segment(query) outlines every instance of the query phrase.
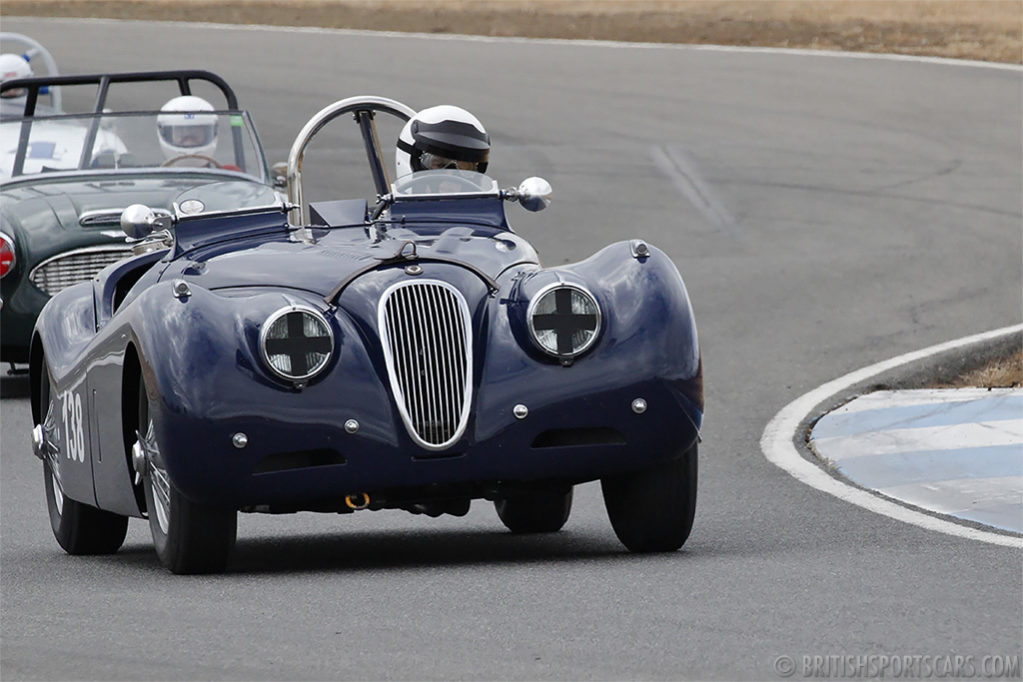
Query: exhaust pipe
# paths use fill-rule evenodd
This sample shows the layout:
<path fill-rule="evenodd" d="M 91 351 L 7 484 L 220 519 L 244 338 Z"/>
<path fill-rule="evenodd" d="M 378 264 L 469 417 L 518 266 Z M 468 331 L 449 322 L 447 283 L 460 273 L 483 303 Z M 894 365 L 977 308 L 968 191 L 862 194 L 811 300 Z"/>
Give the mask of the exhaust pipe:
<path fill-rule="evenodd" d="M 345 501 L 346 506 L 353 510 L 360 510 L 368 508 L 371 499 L 367 493 L 363 492 L 364 493 L 351 494 L 346 496 L 344 501 Z"/>

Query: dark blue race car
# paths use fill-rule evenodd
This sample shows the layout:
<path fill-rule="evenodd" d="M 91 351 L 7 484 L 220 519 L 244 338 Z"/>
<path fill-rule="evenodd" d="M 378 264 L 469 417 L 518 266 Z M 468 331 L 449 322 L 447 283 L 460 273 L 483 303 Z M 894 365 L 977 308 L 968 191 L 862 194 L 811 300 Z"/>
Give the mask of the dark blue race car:
<path fill-rule="evenodd" d="M 125 209 L 121 222 L 138 255 L 105 268 L 94 280 L 64 289 L 45 306 L 33 334 L 30 358 L 35 453 L 41 458 L 51 523 L 59 544 L 71 554 L 111 553 L 122 545 L 129 517 L 147 517 L 161 563 L 176 573 L 223 571 L 235 540 L 237 513 L 403 509 L 415 513 L 464 515 L 473 499 L 491 499 L 503 524 L 516 533 L 557 532 L 569 518 L 574 484 L 600 479 L 612 527 L 627 549 L 638 552 L 676 550 L 689 536 L 695 510 L 698 442 L 703 406 L 701 360 L 690 302 L 678 270 L 664 253 L 638 239 L 617 242 L 576 264 L 542 268 L 535 251 L 506 221 L 505 208 L 512 201 L 537 211 L 549 203 L 550 185 L 537 177 L 505 190 L 476 170 L 423 170 L 389 182 L 377 140 L 375 118 L 383 113 L 407 121 L 416 112 L 393 100 L 358 96 L 328 106 L 307 123 L 290 151 L 286 198 L 268 186 L 236 179 L 189 189 L 175 199 L 170 217 L 138 204 Z M 353 116 L 362 131 L 378 201 L 347 199 L 305 205 L 300 170 L 306 147 L 323 126 L 341 115 Z"/>

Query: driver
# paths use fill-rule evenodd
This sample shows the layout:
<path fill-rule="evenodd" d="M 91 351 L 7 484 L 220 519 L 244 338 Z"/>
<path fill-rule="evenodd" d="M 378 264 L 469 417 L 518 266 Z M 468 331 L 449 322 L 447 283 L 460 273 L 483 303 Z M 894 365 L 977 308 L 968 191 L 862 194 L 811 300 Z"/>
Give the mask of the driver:
<path fill-rule="evenodd" d="M 480 121 L 469 112 L 457 106 L 442 105 L 425 109 L 419 112 L 406 123 L 399 136 L 396 152 L 396 176 L 400 177 L 416 171 L 447 169 L 469 170 L 484 173 L 487 169 L 490 147 L 490 138 Z"/>
<path fill-rule="evenodd" d="M 168 101 L 162 108 L 157 120 L 158 137 L 165 158 L 169 162 L 181 159 L 176 165 L 203 167 L 214 165 L 213 157 L 217 147 L 217 116 L 213 114 L 214 108 L 208 101 L 196 96 L 187 95 L 176 97 Z"/>
<path fill-rule="evenodd" d="M 31 78 L 34 74 L 27 60 L 23 57 L 19 55 L 11 53 L 0 54 L 0 83 L 6 81 L 24 78 Z M 16 88 L 18 89 L 9 90 L 2 93 L 2 99 L 10 99 L 24 97 L 26 93 L 25 88 Z"/>

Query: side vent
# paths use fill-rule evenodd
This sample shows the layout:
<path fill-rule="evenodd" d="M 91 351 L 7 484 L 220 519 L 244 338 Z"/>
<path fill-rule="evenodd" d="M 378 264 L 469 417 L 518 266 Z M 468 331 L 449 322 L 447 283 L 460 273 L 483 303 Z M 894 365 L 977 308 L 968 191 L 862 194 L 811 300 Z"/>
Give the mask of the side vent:
<path fill-rule="evenodd" d="M 544 431 L 537 435 L 531 445 L 534 449 L 574 446 L 621 445 L 626 444 L 626 440 L 620 432 L 614 429 L 605 427 L 558 429 Z"/>

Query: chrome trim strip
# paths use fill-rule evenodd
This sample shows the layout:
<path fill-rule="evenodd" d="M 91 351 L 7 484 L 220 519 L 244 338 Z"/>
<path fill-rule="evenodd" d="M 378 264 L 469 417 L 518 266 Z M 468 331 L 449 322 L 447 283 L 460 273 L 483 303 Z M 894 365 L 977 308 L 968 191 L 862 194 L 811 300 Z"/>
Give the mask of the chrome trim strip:
<path fill-rule="evenodd" d="M 248 207 L 240 209 L 231 209 L 216 211 L 208 211 L 197 213 L 183 213 L 180 209 L 178 202 L 173 203 L 174 211 L 177 222 L 188 222 L 192 220 L 225 215 L 240 216 L 271 212 L 287 212 L 287 207 L 278 193 L 276 203 L 254 207 Z"/>
<path fill-rule="evenodd" d="M 422 448 L 433 451 L 444 450 L 458 441 L 466 431 L 472 400 L 472 329 L 469 308 L 460 291 L 448 283 L 437 280 L 417 280 L 396 283 L 385 290 L 378 305 L 378 327 L 392 394 L 407 431 L 414 442 Z M 450 427 L 450 436 L 444 437 Z"/>
<path fill-rule="evenodd" d="M 527 322 L 531 340 L 538 349 L 551 357 L 567 359 L 575 358 L 584 353 L 594 345 L 601 334 L 602 314 L 599 303 L 594 295 L 584 286 L 559 281 L 547 285 L 540 289 L 532 298 L 527 309 Z M 559 288 L 573 289 L 589 297 L 593 303 L 596 311 L 596 325 L 594 333 L 590 340 L 579 350 L 569 354 L 552 353 L 539 342 L 533 322 L 533 317 L 536 307 L 541 299 L 550 291 Z"/>
<path fill-rule="evenodd" d="M 261 358 L 268 369 L 276 376 L 290 382 L 297 383 L 302 383 L 316 376 L 324 371 L 330 363 L 330 358 L 333 354 L 335 347 L 335 341 L 333 329 L 323 313 L 310 306 L 302 304 L 292 304 L 278 309 L 266 318 L 259 332 L 259 350 Z M 288 375 L 276 369 L 270 361 L 266 348 L 266 337 L 272 324 L 282 316 L 292 312 L 304 312 L 309 313 L 320 319 L 327 331 L 330 343 L 327 361 L 317 370 L 303 375 Z"/>

